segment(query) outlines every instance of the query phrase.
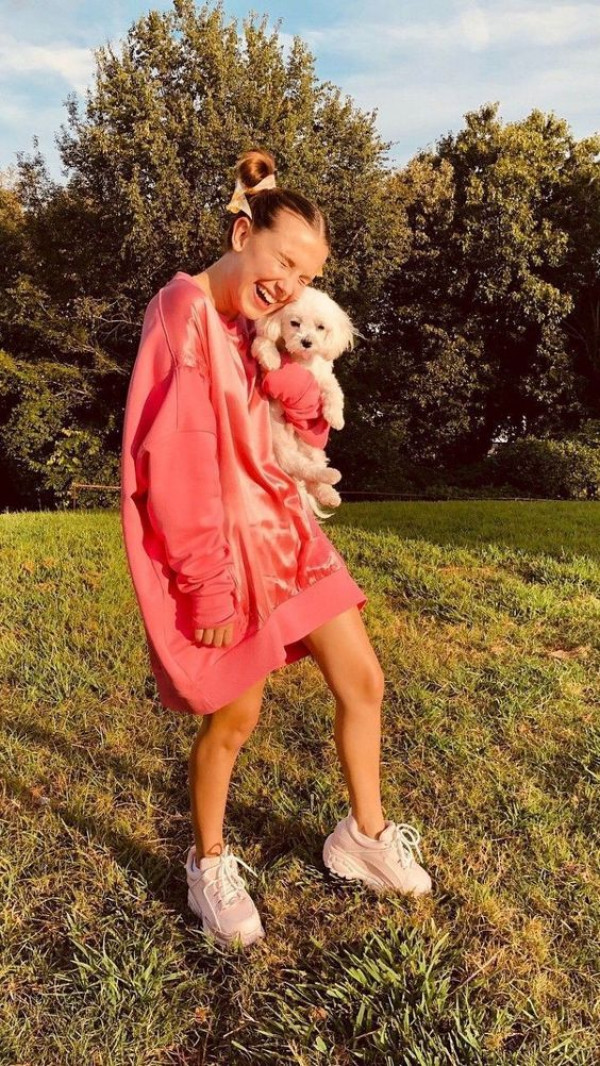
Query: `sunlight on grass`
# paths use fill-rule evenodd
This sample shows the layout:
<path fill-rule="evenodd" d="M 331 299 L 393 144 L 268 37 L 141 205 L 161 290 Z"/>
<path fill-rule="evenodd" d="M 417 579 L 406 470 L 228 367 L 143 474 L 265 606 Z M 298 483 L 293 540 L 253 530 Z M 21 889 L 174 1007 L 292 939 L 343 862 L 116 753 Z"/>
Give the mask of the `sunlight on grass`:
<path fill-rule="evenodd" d="M 240 956 L 209 943 L 186 905 L 184 860 L 191 839 L 186 759 L 200 721 L 163 710 L 157 700 L 115 512 L 8 514 L 0 516 L 0 684 L 2 692 L 3 846 L 1 1061 L 8 1063 L 288 1063 L 564 1066 L 597 1062 L 600 895 L 598 796 L 600 777 L 600 565 L 596 504 L 460 503 L 346 504 L 325 528 L 370 598 L 363 616 L 386 676 L 381 784 L 387 816 L 419 826 L 434 896 L 417 902 L 331 882 L 320 858 L 324 838 L 348 805 L 333 738 L 333 698 L 312 659 L 270 675 L 261 721 L 236 763 L 227 811 L 227 839 L 258 876 L 245 875 L 265 923 L 266 940 Z"/>

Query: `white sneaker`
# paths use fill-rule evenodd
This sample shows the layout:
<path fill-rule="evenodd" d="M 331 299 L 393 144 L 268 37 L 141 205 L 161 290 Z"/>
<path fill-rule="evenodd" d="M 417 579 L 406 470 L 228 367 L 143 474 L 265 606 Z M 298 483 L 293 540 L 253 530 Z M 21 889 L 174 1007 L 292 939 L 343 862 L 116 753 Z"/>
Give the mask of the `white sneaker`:
<path fill-rule="evenodd" d="M 414 852 L 422 859 L 420 848 L 420 834 L 414 826 L 404 823 L 396 823 L 386 819 L 385 826 L 377 838 L 371 838 L 361 833 L 351 810 L 347 817 L 340 821 L 324 843 L 322 860 L 329 870 L 343 878 L 362 881 L 379 892 L 397 890 L 405 894 L 418 896 L 430 893 L 432 885 L 431 878 L 424 868 L 415 861 Z"/>
<path fill-rule="evenodd" d="M 196 848 L 195 843 L 189 850 L 186 862 L 186 869 L 188 888 L 188 905 L 197 916 L 201 918 L 204 931 L 213 935 L 222 946 L 231 945 L 237 938 L 244 947 L 265 935 L 259 913 L 237 869 L 238 862 L 252 873 L 257 873 L 241 859 L 235 856 L 227 844 L 221 855 L 201 857 L 198 869 L 195 862 Z"/>

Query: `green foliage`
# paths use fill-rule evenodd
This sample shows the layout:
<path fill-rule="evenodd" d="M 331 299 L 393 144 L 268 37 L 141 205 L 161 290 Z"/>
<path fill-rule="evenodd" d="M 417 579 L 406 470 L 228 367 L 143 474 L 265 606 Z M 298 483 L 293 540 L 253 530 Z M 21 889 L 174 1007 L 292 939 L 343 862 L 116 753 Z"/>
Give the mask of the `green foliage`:
<path fill-rule="evenodd" d="M 464 130 L 441 139 L 435 151 L 421 152 L 395 177 L 397 204 L 406 211 L 411 233 L 410 254 L 389 282 L 375 352 L 368 357 L 377 406 L 395 417 L 400 407 L 412 448 L 438 462 L 454 464 L 482 458 L 500 431 L 511 436 L 523 432 L 555 436 L 576 428 L 587 410 L 596 408 L 598 390 L 589 393 L 590 375 L 574 354 L 571 340 L 579 302 L 596 283 L 600 227 L 590 219 L 600 216 L 599 137 L 576 143 L 565 122 L 535 110 L 524 120 L 504 124 L 497 118 L 497 103 L 466 114 Z M 428 350 L 428 335 L 438 330 L 439 346 L 433 361 Z M 373 372 L 385 359 L 385 370 L 377 381 Z M 574 248 L 580 258 L 579 270 L 573 270 Z"/>
<path fill-rule="evenodd" d="M 529 494 L 560 499 L 600 499 L 600 448 L 574 440 L 537 439 L 531 435 L 520 440 L 499 445 L 496 451 L 488 459 L 489 475 L 498 483 L 508 483 Z"/>
<path fill-rule="evenodd" d="M 573 434 L 571 439 L 587 445 L 591 447 L 600 449 L 600 419 L 587 419 L 580 427 L 577 433 Z"/>
<path fill-rule="evenodd" d="M 102 485 L 118 485 L 120 476 L 119 463 L 119 456 L 105 451 L 103 438 L 98 434 L 85 429 L 70 429 L 62 426 L 60 439 L 55 442 L 54 449 L 44 468 L 44 483 L 53 491 L 56 500 L 64 504 L 72 501 L 71 486 L 73 482 Z M 108 492 L 100 495 L 96 494 L 92 500 L 84 497 L 84 504 L 88 507 L 92 507 L 114 503 L 115 495 Z"/>
<path fill-rule="evenodd" d="M 2 253 L 0 260 L 0 289 L 5 288 L 18 273 L 21 266 L 21 255 L 24 242 L 24 231 L 25 221 L 23 208 L 14 177 L 7 172 L 0 171 L 0 246 Z"/>
<path fill-rule="evenodd" d="M 50 180 L 41 153 L 19 160 L 17 181 L 0 183 L 0 239 L 9 252 L 0 269 L 0 346 L 21 365 L 35 367 L 46 399 L 52 390 L 47 364 L 71 370 L 88 396 L 84 405 L 59 404 L 41 429 L 42 408 L 0 382 L 0 413 L 7 429 L 1 455 L 27 499 L 59 500 L 62 490 L 52 470 L 44 488 L 42 469 L 57 445 L 54 467 L 76 468 L 75 453 L 67 460 L 64 428 L 81 434 L 70 443 L 83 463 L 96 470 L 92 442 L 116 457 L 129 375 L 138 346 L 143 312 L 151 296 L 179 269 L 195 273 L 221 256 L 234 163 L 244 149 L 259 145 L 275 153 L 279 181 L 316 200 L 331 222 L 334 244 L 322 284 L 350 312 L 363 341 L 336 366 L 352 415 L 332 454 L 348 485 L 359 489 L 364 441 L 380 431 L 369 452 L 369 480 L 394 488 L 404 464 L 446 470 L 481 461 L 498 436 L 573 437 L 586 420 L 600 419 L 600 135 L 576 141 L 565 121 L 535 109 L 523 119 L 504 124 L 494 102 L 466 114 L 464 126 L 394 172 L 385 163 L 389 145 L 376 134 L 375 113 L 362 113 L 334 84 L 317 80 L 313 55 L 297 35 L 285 56 L 277 28 L 267 31 L 267 16 L 225 21 L 223 1 L 196 7 L 193 0 L 175 0 L 170 11 L 150 11 L 132 23 L 122 45 L 98 48 L 95 84 L 83 104 L 72 93 L 58 143 L 67 179 L 64 186 Z"/>
<path fill-rule="evenodd" d="M 119 453 L 111 452 L 107 445 L 110 432 L 115 433 L 115 418 L 110 414 L 102 426 L 85 428 L 77 423 L 83 421 L 93 393 L 87 378 L 77 367 L 42 361 L 34 366 L 16 360 L 0 350 L 0 410 L 3 406 L 7 413 L 0 426 L 0 454 L 3 458 L 7 499 L 10 504 L 22 505 L 33 498 L 39 505 L 64 504 L 70 500 L 69 489 L 73 480 L 106 484 L 114 483 L 119 477 Z"/>

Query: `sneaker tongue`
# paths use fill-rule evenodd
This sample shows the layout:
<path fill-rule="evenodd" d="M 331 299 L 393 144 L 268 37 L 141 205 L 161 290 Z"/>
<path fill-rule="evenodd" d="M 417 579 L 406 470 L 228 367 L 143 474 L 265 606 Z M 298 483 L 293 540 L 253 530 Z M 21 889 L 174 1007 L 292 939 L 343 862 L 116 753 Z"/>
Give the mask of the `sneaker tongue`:
<path fill-rule="evenodd" d="M 393 835 L 393 830 L 394 824 L 391 820 L 387 820 L 385 829 L 381 831 L 378 837 L 378 841 L 385 843 L 390 843 L 392 839 Z"/>
<path fill-rule="evenodd" d="M 220 856 L 207 856 L 200 859 L 199 867 L 201 871 L 202 870 L 208 869 L 219 864 Z"/>

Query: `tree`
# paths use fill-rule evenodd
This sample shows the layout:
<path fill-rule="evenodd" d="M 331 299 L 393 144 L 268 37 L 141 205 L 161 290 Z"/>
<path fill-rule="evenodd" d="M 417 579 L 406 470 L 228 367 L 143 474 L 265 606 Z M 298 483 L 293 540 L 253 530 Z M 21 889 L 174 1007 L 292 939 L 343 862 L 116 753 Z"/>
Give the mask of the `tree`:
<path fill-rule="evenodd" d="M 503 125 L 497 118 L 497 103 L 467 114 L 464 130 L 440 139 L 434 152 L 421 152 L 397 176 L 397 199 L 407 210 L 412 238 L 410 255 L 391 282 L 387 306 L 383 308 L 382 343 L 400 354 L 391 370 L 393 381 L 387 396 L 401 396 L 401 417 L 405 419 L 407 445 L 431 460 L 450 464 L 483 456 L 498 434 L 554 433 L 579 424 L 585 410 L 586 383 L 574 362 L 566 323 L 576 304 L 570 256 L 586 261 L 586 279 L 593 275 L 592 250 L 597 231 L 584 247 L 570 236 L 581 225 L 566 218 L 565 204 L 573 207 L 583 176 L 599 172 L 590 155 L 600 149 L 600 138 L 588 139 L 584 147 L 575 143 L 565 122 L 535 110 L 524 120 Z M 387 416 L 391 402 L 382 397 L 382 409 Z M 436 337 L 437 355 L 431 356 L 431 337 Z"/>
<path fill-rule="evenodd" d="M 394 172 L 384 160 L 389 147 L 375 131 L 376 112 L 364 114 L 331 83 L 317 80 L 312 56 L 298 36 L 284 57 L 277 27 L 268 35 L 265 18 L 224 23 L 222 1 L 197 9 L 192 0 L 175 0 L 170 12 L 151 11 L 133 23 L 118 53 L 110 44 L 96 50 L 96 78 L 82 108 L 74 94 L 67 99 L 67 123 L 57 137 L 66 183 L 51 182 L 36 142 L 32 159 L 18 152 L 17 178 L 0 182 L 0 271 L 0 458 L 13 477 L 16 493 L 48 503 L 63 499 L 72 472 L 98 480 L 116 469 L 127 388 L 147 302 L 179 268 L 194 274 L 222 255 L 234 163 L 244 149 L 263 145 L 277 157 L 278 182 L 300 190 L 320 204 L 332 225 L 333 247 L 322 284 L 351 315 L 362 341 L 335 366 L 346 395 L 347 427 L 329 446 L 332 465 L 343 466 L 346 489 L 404 481 L 402 467 L 421 462 L 441 471 L 484 456 L 494 440 L 529 435 L 561 437 L 600 417 L 600 136 L 576 142 L 564 121 L 536 110 L 520 122 L 501 123 L 496 102 L 466 114 L 464 127 Z"/>
<path fill-rule="evenodd" d="M 224 25 L 222 2 L 197 9 L 191 0 L 174 0 L 172 12 L 151 11 L 133 24 L 118 55 L 110 45 L 96 50 L 96 85 L 88 91 L 83 115 L 75 95 L 67 99 L 68 121 L 57 140 L 67 180 L 64 186 L 50 182 L 39 152 L 30 160 L 19 159 L 19 192 L 26 219 L 24 270 L 0 296 L 0 343 L 17 361 L 9 393 L 13 403 L 20 392 L 14 386 L 20 363 L 34 364 L 43 376 L 42 364 L 55 361 L 77 369 L 72 384 L 85 402 L 68 405 L 69 425 L 100 434 L 105 448 L 117 455 L 128 379 L 138 343 L 144 307 L 155 292 L 180 268 L 194 273 L 221 255 L 234 163 L 242 151 L 255 145 L 268 147 L 278 162 L 278 181 L 312 196 L 331 218 L 335 245 L 324 283 L 360 323 L 405 248 L 403 222 L 386 198 L 385 145 L 374 132 L 374 116 L 361 113 L 330 83 L 317 82 L 313 60 L 300 38 L 295 37 L 286 60 L 277 31 L 266 33 L 266 20 L 246 19 L 241 37 L 234 21 Z M 47 452 L 37 453 L 32 435 L 31 463 L 49 462 Z M 14 414 L 9 425 L 24 427 Z"/>

